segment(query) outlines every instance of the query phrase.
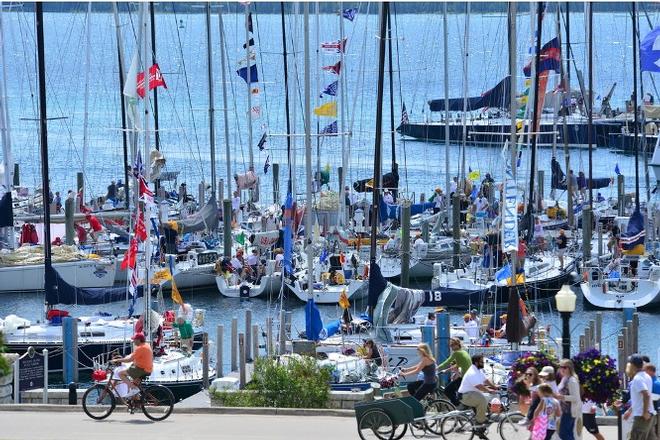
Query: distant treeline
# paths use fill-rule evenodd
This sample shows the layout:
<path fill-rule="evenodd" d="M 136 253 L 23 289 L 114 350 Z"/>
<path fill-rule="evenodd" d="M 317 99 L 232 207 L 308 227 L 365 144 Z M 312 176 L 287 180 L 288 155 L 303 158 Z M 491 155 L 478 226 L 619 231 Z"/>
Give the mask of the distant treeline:
<path fill-rule="evenodd" d="M 391 10 L 397 13 L 416 14 L 437 13 L 443 11 L 443 3 L 437 2 L 392 2 Z M 159 2 L 155 4 L 156 12 L 169 13 L 173 12 L 185 14 L 191 13 L 198 14 L 205 10 L 206 3 L 196 2 Z M 68 12 L 85 11 L 87 7 L 87 2 L 44 2 L 44 12 Z M 506 13 L 508 3 L 502 2 L 476 2 L 471 4 L 471 13 Z M 630 2 L 602 2 L 594 4 L 594 12 L 629 12 L 631 8 Z M 258 13 L 280 13 L 280 2 L 253 2 L 250 6 L 251 10 Z M 240 12 L 244 11 L 244 6 L 237 2 L 213 2 L 213 8 L 221 4 L 226 12 Z M 653 13 L 660 11 L 660 3 L 652 2 L 643 2 L 638 4 L 638 11 L 643 12 Z M 10 4 L 4 3 L 5 10 L 17 8 L 26 11 L 34 11 L 34 3 L 18 3 Z M 320 9 L 322 13 L 332 13 L 337 12 L 339 2 L 320 2 Z M 112 4 L 108 2 L 93 2 L 93 10 L 101 12 L 112 12 Z M 447 9 L 451 13 L 465 13 L 465 3 L 459 2 L 450 2 Z M 569 2 L 571 12 L 583 12 L 584 2 Z M 529 11 L 530 2 L 519 2 L 516 9 L 522 13 Z M 121 12 L 128 7 L 137 8 L 137 3 L 119 3 L 119 8 Z M 548 11 L 554 11 L 558 4 L 565 8 L 566 2 L 548 4 Z M 343 8 L 357 7 L 358 3 L 345 2 Z M 293 9 L 293 3 L 285 3 L 288 12 Z M 373 4 L 369 11 L 375 14 L 378 9 Z M 360 10 L 366 11 L 366 4 L 362 3 Z M 313 2 L 311 9 L 315 9 Z"/>

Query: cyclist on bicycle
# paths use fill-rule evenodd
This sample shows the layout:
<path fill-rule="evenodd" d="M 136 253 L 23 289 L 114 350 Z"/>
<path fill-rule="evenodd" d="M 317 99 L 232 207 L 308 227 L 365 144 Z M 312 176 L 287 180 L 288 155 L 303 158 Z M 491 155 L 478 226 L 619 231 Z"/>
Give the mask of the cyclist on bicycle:
<path fill-rule="evenodd" d="M 478 428 L 485 428 L 487 420 L 488 399 L 485 393 L 500 391 L 491 381 L 487 379 L 483 371 L 484 365 L 484 359 L 482 354 L 476 354 L 471 357 L 472 364 L 464 375 L 458 391 L 461 396 L 461 403 L 476 410 L 475 420 Z M 476 434 L 481 438 L 486 438 L 481 431 Z"/>
<path fill-rule="evenodd" d="M 451 338 L 449 344 L 450 348 L 452 352 L 449 358 L 448 358 L 436 367 L 441 372 L 453 364 L 458 370 L 456 373 L 456 377 L 446 386 L 444 392 L 454 405 L 458 406 L 460 402 L 457 396 L 457 391 L 461 384 L 462 378 L 471 366 L 472 365 L 470 355 L 462 348 L 462 344 L 460 340 L 456 338 Z"/>
<path fill-rule="evenodd" d="M 130 355 L 122 358 L 114 359 L 113 362 L 117 364 L 128 362 L 134 363 L 127 369 L 119 372 L 119 376 L 122 382 L 126 383 L 130 390 L 136 388 L 136 384 L 132 381 L 137 381 L 150 375 L 153 369 L 153 353 L 149 344 L 145 343 L 145 337 L 143 333 L 137 333 L 132 337 L 135 347 L 133 351 Z"/>
<path fill-rule="evenodd" d="M 408 368 L 401 369 L 400 376 L 404 376 L 418 373 L 421 371 L 423 374 L 423 380 L 419 380 L 409 383 L 407 387 L 409 394 L 420 401 L 437 389 L 436 361 L 431 352 L 429 347 L 426 343 L 422 343 L 417 346 L 417 351 L 420 357 L 420 361 L 416 366 Z"/>

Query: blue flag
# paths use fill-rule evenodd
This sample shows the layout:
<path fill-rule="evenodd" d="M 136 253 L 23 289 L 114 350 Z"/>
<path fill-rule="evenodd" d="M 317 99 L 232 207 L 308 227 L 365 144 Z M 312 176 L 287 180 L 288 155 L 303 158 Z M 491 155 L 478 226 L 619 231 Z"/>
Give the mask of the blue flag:
<path fill-rule="evenodd" d="M 284 235 L 283 239 L 284 245 L 284 251 L 283 266 L 286 273 L 291 274 L 292 272 L 292 255 L 293 239 L 292 234 L 293 212 L 293 203 L 292 194 L 288 193 L 285 201 L 284 220 Z"/>
<path fill-rule="evenodd" d="M 263 151 L 265 147 L 265 144 L 267 139 L 267 135 L 268 134 L 264 133 L 263 134 L 259 141 L 257 145 L 260 151 Z"/>
<path fill-rule="evenodd" d="M 640 57 L 641 71 L 660 72 L 660 27 L 656 27 L 645 37 L 640 46 Z"/>
<path fill-rule="evenodd" d="M 356 16 L 359 9 L 355 8 L 347 8 L 342 11 L 342 16 L 352 22 Z"/>
<path fill-rule="evenodd" d="M 615 168 L 614 170 L 617 175 L 620 175 L 621 174 L 620 169 L 618 163 L 616 163 Z"/>
<path fill-rule="evenodd" d="M 249 67 L 249 81 L 248 78 L 248 68 L 246 67 L 239 68 L 236 73 L 247 83 L 254 83 L 258 82 L 258 71 L 255 63 Z"/>
<path fill-rule="evenodd" d="M 499 282 L 512 277 L 512 273 L 511 266 L 507 264 L 495 273 L 495 278 L 497 282 Z"/>
<path fill-rule="evenodd" d="M 333 135 L 338 133 L 338 128 L 337 121 L 334 121 L 321 130 L 321 134 Z"/>
<path fill-rule="evenodd" d="M 322 92 L 320 96 L 322 98 L 324 93 L 325 94 L 331 96 L 336 96 L 338 85 L 338 81 L 334 81 L 325 88 Z"/>
<path fill-rule="evenodd" d="M 268 154 L 266 161 L 264 165 L 264 174 L 268 174 L 267 173 L 270 167 L 269 156 Z"/>
<path fill-rule="evenodd" d="M 306 336 L 308 340 L 313 341 L 318 341 L 319 339 L 323 339 L 323 335 L 322 335 L 324 328 L 320 312 L 313 299 L 314 298 L 309 298 L 305 307 L 306 329 Z"/>
<path fill-rule="evenodd" d="M 621 239 L 620 239 L 622 247 L 625 251 L 635 251 L 640 253 L 644 252 L 645 233 L 644 222 L 644 218 L 640 211 L 639 207 L 636 207 L 628 222 L 627 228 L 626 232 L 621 234 Z M 639 246 L 636 250 L 635 248 Z"/>
<path fill-rule="evenodd" d="M 324 248 L 321 253 L 319 257 L 319 261 L 320 263 L 324 263 L 326 262 L 329 256 L 329 253 L 327 249 L 325 248 Z"/>

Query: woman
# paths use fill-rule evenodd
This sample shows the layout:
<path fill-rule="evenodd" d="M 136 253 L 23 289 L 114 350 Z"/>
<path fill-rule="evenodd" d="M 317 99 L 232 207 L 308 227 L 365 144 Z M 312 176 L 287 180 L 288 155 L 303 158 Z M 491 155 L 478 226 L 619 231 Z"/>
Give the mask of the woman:
<path fill-rule="evenodd" d="M 364 341 L 364 347 L 366 351 L 364 358 L 369 364 L 373 363 L 377 366 L 382 366 L 382 359 L 379 351 L 376 345 L 372 339 Z"/>
<path fill-rule="evenodd" d="M 403 377 L 423 372 L 423 380 L 419 380 L 408 384 L 407 387 L 409 394 L 413 396 L 420 401 L 430 393 L 435 392 L 437 385 L 436 362 L 429 347 L 426 343 L 422 343 L 417 346 L 417 351 L 420 357 L 420 361 L 416 366 L 402 369 L 399 374 Z"/>
<path fill-rule="evenodd" d="M 581 438 L 582 418 L 582 402 L 580 394 L 580 384 L 572 361 L 568 359 L 561 359 L 560 366 L 561 381 L 558 388 L 559 392 L 558 399 L 561 404 L 562 412 L 559 429 L 559 438 L 562 440 L 575 440 Z"/>
<path fill-rule="evenodd" d="M 538 370 L 534 367 L 529 367 L 518 381 L 518 385 L 516 387 L 517 393 L 519 397 L 519 411 L 524 414 L 527 414 L 531 406 L 533 393 L 536 393 L 536 390 L 540 382 Z"/>

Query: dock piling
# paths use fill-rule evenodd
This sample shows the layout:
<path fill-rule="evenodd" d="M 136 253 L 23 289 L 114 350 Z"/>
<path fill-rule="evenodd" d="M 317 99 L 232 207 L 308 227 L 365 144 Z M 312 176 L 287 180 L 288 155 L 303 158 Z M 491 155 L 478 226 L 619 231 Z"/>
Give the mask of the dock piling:
<path fill-rule="evenodd" d="M 239 369 L 239 388 L 244 389 L 246 382 L 246 363 L 245 336 L 243 333 L 239 333 L 238 337 L 239 353 L 240 360 Z"/>
<path fill-rule="evenodd" d="M 401 273 L 400 275 L 401 287 L 407 288 L 409 285 L 409 275 L 411 254 L 410 253 L 410 228 L 411 206 L 409 200 L 404 199 L 402 202 L 401 240 Z"/>
<path fill-rule="evenodd" d="M 602 350 L 602 320 L 603 316 L 601 311 L 596 313 L 595 328 L 595 343 L 596 347 L 598 350 Z"/>
<path fill-rule="evenodd" d="M 255 324 L 256 325 L 252 325 L 252 330 L 251 328 L 252 336 L 252 357 L 253 361 L 257 361 L 256 360 L 259 356 L 259 326 Z"/>
<path fill-rule="evenodd" d="M 204 332 L 202 336 L 203 341 L 202 344 L 202 355 L 203 359 L 202 378 L 203 389 L 208 389 L 209 385 L 209 350 L 208 333 Z"/>
<path fill-rule="evenodd" d="M 267 357 L 269 357 L 273 356 L 273 343 L 272 339 L 273 333 L 272 335 L 273 326 L 272 317 L 268 316 L 266 319 L 266 353 Z"/>
<path fill-rule="evenodd" d="M 223 377 L 223 347 L 224 329 L 224 325 L 217 325 L 216 330 L 216 378 L 220 378 Z"/>
<path fill-rule="evenodd" d="M 237 353 L 238 345 L 238 320 L 234 316 L 231 323 L 231 372 L 236 371 L 238 367 Z"/>
<path fill-rule="evenodd" d="M 246 344 L 245 349 L 247 362 L 252 360 L 252 355 L 251 351 L 252 345 L 251 341 L 252 327 L 252 311 L 249 309 L 245 311 L 245 332 Z"/>
<path fill-rule="evenodd" d="M 286 344 L 285 311 L 281 309 L 279 319 L 279 336 L 278 340 L 279 344 L 279 354 L 282 355 L 286 353 Z"/>

